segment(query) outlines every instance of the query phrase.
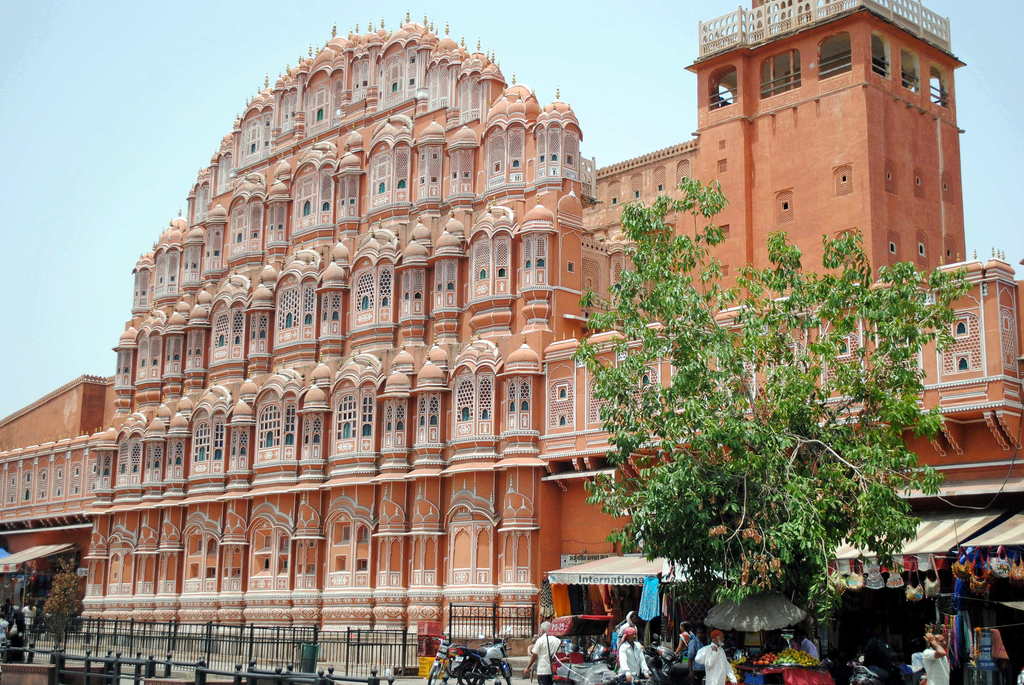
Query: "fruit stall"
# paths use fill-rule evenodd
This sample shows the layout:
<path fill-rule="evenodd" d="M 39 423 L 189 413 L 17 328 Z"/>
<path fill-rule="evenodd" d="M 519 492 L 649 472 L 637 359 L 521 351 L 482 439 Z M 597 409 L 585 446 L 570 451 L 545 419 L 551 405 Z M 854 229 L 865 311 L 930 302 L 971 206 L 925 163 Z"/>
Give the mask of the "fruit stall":
<path fill-rule="evenodd" d="M 737 676 L 747 685 L 769 685 L 781 683 L 785 685 L 834 685 L 834 681 L 828 671 L 820 667 L 819 660 L 802 651 L 790 648 L 777 653 L 764 653 L 751 662 L 741 661 L 733 664 Z"/>

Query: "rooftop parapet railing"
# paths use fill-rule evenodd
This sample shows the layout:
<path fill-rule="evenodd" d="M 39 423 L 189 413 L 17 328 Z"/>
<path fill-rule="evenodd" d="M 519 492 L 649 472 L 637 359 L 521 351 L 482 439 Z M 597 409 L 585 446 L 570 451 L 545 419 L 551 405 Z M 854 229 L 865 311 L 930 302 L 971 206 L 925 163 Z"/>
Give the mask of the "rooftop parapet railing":
<path fill-rule="evenodd" d="M 783 34 L 829 20 L 840 14 L 862 8 L 872 11 L 922 39 L 946 51 L 951 51 L 949 19 L 930 10 L 917 0 L 795 0 L 773 0 L 753 9 L 741 8 L 708 21 L 699 23 L 699 59 L 737 47 L 755 45 Z"/>

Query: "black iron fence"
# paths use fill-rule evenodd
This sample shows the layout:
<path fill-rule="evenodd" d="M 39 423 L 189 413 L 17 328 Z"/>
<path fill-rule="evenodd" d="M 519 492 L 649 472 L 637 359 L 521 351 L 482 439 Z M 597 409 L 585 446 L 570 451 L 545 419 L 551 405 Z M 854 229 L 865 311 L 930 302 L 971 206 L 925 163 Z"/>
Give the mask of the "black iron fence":
<path fill-rule="evenodd" d="M 107 653 L 172 655 L 177 662 L 192 663 L 202 661 L 210 668 L 230 670 L 238 664 L 256 663 L 265 668 L 286 668 L 312 659 L 315 664 L 334 666 L 335 672 L 345 676 L 365 676 L 375 669 L 382 672 L 386 669 L 399 674 L 416 669 L 416 636 L 404 630 L 377 630 L 352 628 L 336 631 L 324 631 L 315 626 L 272 626 L 180 623 L 176 622 L 143 622 L 130 619 L 80 618 L 73 621 L 62 641 L 56 642 L 43 624 L 35 627 L 28 637 L 37 647 L 77 654 L 102 654 Z"/>
<path fill-rule="evenodd" d="M 496 604 L 450 604 L 448 614 L 448 632 L 453 639 L 472 639 L 496 637 L 509 638 L 530 638 L 536 630 L 535 606 L 500 606 Z"/>
<path fill-rule="evenodd" d="M 330 685 L 334 683 L 357 683 L 363 685 L 382 685 L 382 680 L 374 668 L 366 678 L 338 675 L 333 668 L 297 672 L 292 666 L 261 669 L 253 661 L 244 667 L 240 664 L 224 669 L 213 667 L 203 660 L 192 662 L 175 661 L 169 656 L 161 660 L 153 656 L 143 657 L 141 652 L 134 657 L 109 652 L 105 655 L 95 655 L 88 651 L 83 654 L 75 654 L 60 650 L 3 648 L 3 662 L 14 661 L 31 664 L 48 664 L 53 666 L 51 682 L 57 685 L 68 682 L 83 683 L 87 685 L 121 685 L 124 680 L 130 679 L 134 685 L 141 685 L 148 678 L 169 678 L 185 670 L 196 685 L 205 685 L 211 677 L 217 680 L 231 679 L 234 685 Z M 387 685 L 393 685 L 394 673 L 387 672 Z"/>

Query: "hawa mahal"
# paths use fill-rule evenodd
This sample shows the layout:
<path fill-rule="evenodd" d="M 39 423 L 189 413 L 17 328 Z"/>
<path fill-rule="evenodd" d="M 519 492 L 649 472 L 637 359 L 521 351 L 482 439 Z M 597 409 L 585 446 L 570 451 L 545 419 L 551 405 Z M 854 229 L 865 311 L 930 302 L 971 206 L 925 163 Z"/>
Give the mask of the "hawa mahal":
<path fill-rule="evenodd" d="M 563 555 L 614 555 L 606 536 L 615 522 L 586 501 L 585 481 L 608 470 L 605 438 L 586 372 L 572 360 L 579 339 L 592 335 L 579 299 L 587 289 L 604 294 L 628 264 L 618 222 L 619 204 L 673 192 L 681 176 L 719 181 L 731 203 L 719 218 L 729 237 L 718 249 L 726 268 L 765 263 L 766 234 L 785 228 L 813 266 L 820 263 L 821 234 L 858 228 L 875 265 L 911 260 L 921 267 L 965 269 L 972 289 L 958 304 L 952 348 L 922 354 L 926 407 L 939 407 L 946 421 L 937 439 L 913 443 L 922 458 L 945 474 L 944 496 L 963 499 L 1024 491 L 1024 469 L 1015 463 L 1021 432 L 1020 284 L 1000 253 L 982 261 L 965 255 L 954 71 L 963 64 L 951 52 L 948 22 L 914 0 L 754 0 L 753 5 L 701 24 L 695 63 L 700 128 L 691 140 L 600 169 L 581 153 L 583 129 L 569 103 L 540 101 L 527 86 L 508 82 L 493 58 L 437 34 L 427 21 L 336 36 L 253 97 L 194 181 L 185 215 L 172 219 L 133 267 L 130 315 L 114 346 L 116 365 L 112 378 L 83 376 L 0 421 L 0 537 L 11 552 L 47 545 L 75 545 L 86 575 L 86 614 L 166 620 L 393 627 L 442 618 L 448 603 L 534 606 L 547 572 L 561 567 Z M 938 501 L 917 496 L 921 510 L 943 509 Z M 651 370 L 656 383 L 670 376 L 668 365 Z"/>

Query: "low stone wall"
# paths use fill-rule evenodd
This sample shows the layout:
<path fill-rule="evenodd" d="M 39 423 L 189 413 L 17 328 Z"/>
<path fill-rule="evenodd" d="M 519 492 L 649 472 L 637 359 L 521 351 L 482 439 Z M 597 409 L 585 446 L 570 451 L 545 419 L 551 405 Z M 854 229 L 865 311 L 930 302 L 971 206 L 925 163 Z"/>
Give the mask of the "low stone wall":
<path fill-rule="evenodd" d="M 0 675 L 0 685 L 52 685 L 56 666 L 49 664 L 38 664 L 4 663 Z"/>

